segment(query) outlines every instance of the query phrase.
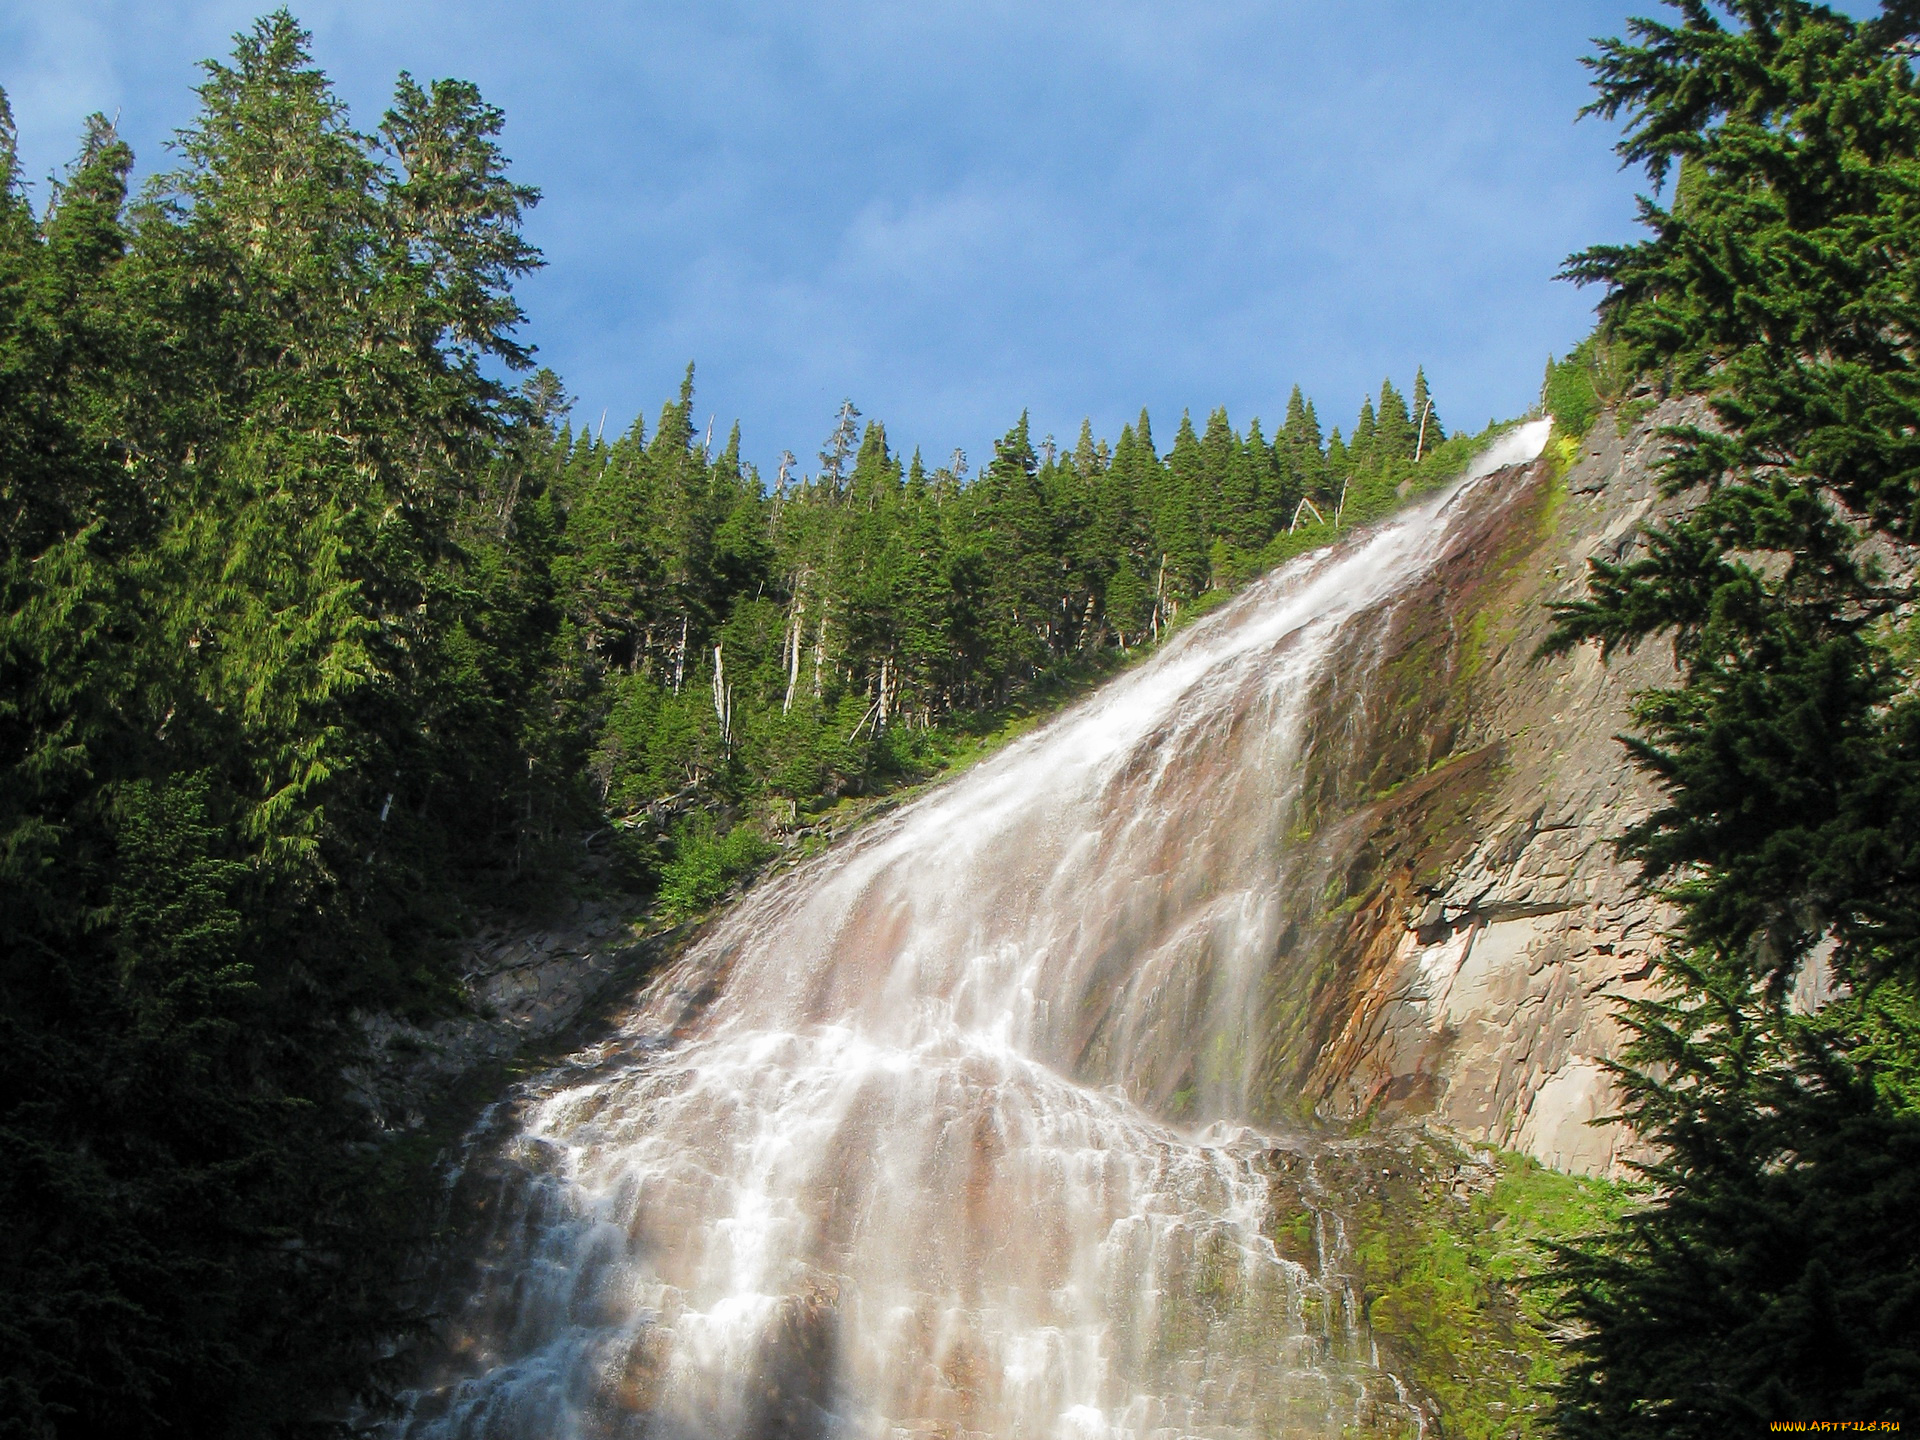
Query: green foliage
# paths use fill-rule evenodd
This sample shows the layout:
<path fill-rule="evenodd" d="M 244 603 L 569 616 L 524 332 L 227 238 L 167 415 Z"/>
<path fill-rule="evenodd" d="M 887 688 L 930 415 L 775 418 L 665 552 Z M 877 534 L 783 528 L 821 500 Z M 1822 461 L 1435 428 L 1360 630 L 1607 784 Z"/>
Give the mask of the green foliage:
<path fill-rule="evenodd" d="M 611 445 L 551 427 L 530 466 L 555 504 L 554 594 L 577 640 L 598 714 L 586 718 L 593 781 L 644 873 L 679 816 L 715 806 L 741 808 L 774 823 L 926 773 L 953 752 L 953 737 L 979 736 L 1060 680 L 1152 643 L 1267 567 L 1457 475 L 1478 442 L 1448 437 L 1418 376 L 1424 431 L 1389 381 L 1381 390 L 1389 430 L 1367 466 L 1328 460 L 1312 408 L 1296 393 L 1273 442 L 1254 420 L 1243 434 L 1217 409 L 1202 434 L 1183 422 L 1169 457 L 1156 456 L 1146 415 L 1111 447 L 1084 432 L 1072 453 L 1035 445 L 1024 417 L 996 444 L 994 459 L 978 477 L 899 456 L 882 427 L 843 403 L 811 478 L 784 471 L 772 495 L 738 458 L 738 431 L 717 456 L 693 427 L 692 369 L 650 436 L 640 424 Z M 1300 506 L 1312 490 L 1326 525 Z"/>
<path fill-rule="evenodd" d="M 500 121 L 467 86 L 402 87 L 378 142 L 355 132 L 284 11 L 239 36 L 231 63 L 211 63 L 175 169 L 127 204 L 128 150 L 98 116 L 43 215 L 21 198 L 7 123 L 0 186 L 0 1115 L 1 1431 L 18 1435 L 293 1434 L 366 1383 L 380 1346 L 410 1323 L 392 1295 L 413 1220 L 381 1194 L 362 1158 L 379 1125 L 347 1092 L 355 1007 L 429 1004 L 445 987 L 431 954 L 461 890 L 529 878 L 571 806 L 569 742 L 550 725 L 565 681 L 537 527 L 502 533 L 486 485 L 522 449 L 525 408 L 481 362 L 520 363 L 510 282 L 535 261 L 516 228 L 532 193 L 508 184 L 493 139 Z"/>
<path fill-rule="evenodd" d="M 1601 410 L 1602 403 L 1591 367 L 1577 349 L 1562 361 L 1549 360 L 1540 402 L 1548 414 L 1554 417 L 1557 428 L 1572 436 L 1584 436 Z"/>
<path fill-rule="evenodd" d="M 1352 1261 L 1370 1326 L 1396 1373 L 1417 1386 L 1436 1405 L 1445 1434 L 1475 1440 L 1543 1434 L 1549 1387 L 1559 1377 L 1561 1352 L 1549 1294 L 1530 1280 L 1547 1248 L 1601 1230 L 1632 1211 L 1634 1198 L 1625 1188 L 1604 1181 L 1556 1174 L 1524 1156 L 1500 1154 L 1488 1173 L 1438 1140 L 1420 1140 L 1397 1164 L 1375 1165 L 1352 1177 L 1358 1205 L 1347 1219 Z"/>
<path fill-rule="evenodd" d="M 736 884 L 777 852 L 777 848 L 749 825 L 736 825 L 716 836 L 711 822 L 703 818 L 683 824 L 674 834 L 673 855 L 663 868 L 657 901 L 664 916 L 674 920 L 692 917 L 721 899 Z"/>
<path fill-rule="evenodd" d="M 1680 909 L 1682 946 L 1662 964 L 1663 996 L 1631 1005 L 1625 1117 L 1657 1147 L 1653 1203 L 1608 1236 L 1559 1253 L 1577 1359 L 1559 1393 L 1556 1426 L 1564 1436 L 1710 1436 L 1789 1419 L 1888 1419 L 1920 1408 L 1920 1236 L 1914 1225 L 1915 1074 L 1920 1048 L 1910 997 L 1920 977 L 1919 693 L 1896 620 L 1915 599 L 1910 576 L 1887 574 L 1884 542 L 1911 538 L 1920 503 L 1911 452 L 1920 421 L 1914 340 L 1920 105 L 1910 58 L 1920 10 L 1894 3 L 1866 22 L 1798 0 L 1732 6 L 1682 3 L 1677 25 L 1639 19 L 1593 59 L 1600 115 L 1629 118 L 1620 153 L 1661 179 L 1680 166 L 1673 209 L 1642 204 L 1649 239 L 1574 256 L 1569 274 L 1608 285 L 1601 336 L 1623 366 L 1705 395 L 1716 424 L 1668 429 L 1664 484 L 1698 503 L 1647 533 L 1638 555 L 1594 563 L 1585 600 L 1561 608 L 1556 645 L 1596 640 L 1606 654 L 1661 634 L 1672 640 L 1681 680 L 1639 697 L 1631 756 L 1662 788 L 1662 805 L 1620 842 Z M 1786 1003 L 1797 976 L 1824 962 L 1847 996 L 1805 1020 Z"/>
<path fill-rule="evenodd" d="M 1633 112 L 1622 153 L 1662 171 L 1683 156 L 1693 179 L 1684 215 L 1649 209 L 1650 241 L 1586 252 L 1569 268 L 1609 284 L 1606 325 L 1644 361 L 1704 378 L 1725 433 L 1673 430 L 1667 484 L 1708 486 L 1701 504 L 1649 534 L 1643 558 L 1595 566 L 1590 599 L 1563 611 L 1560 644 L 1593 637 L 1609 650 L 1667 630 L 1686 669 L 1685 685 L 1644 702 L 1642 761 L 1665 779 L 1672 803 L 1629 840 L 1657 876 L 1704 866 L 1686 893 L 1690 940 L 1731 952 L 1764 938 L 1752 961 L 1777 980 L 1830 928 L 1839 945 L 1835 963 L 1846 978 L 1914 972 L 1917 956 L 1894 914 L 1911 906 L 1901 797 L 1912 783 L 1910 683 L 1874 627 L 1905 600 L 1861 542 L 1861 523 L 1901 536 L 1917 499 L 1902 459 L 1920 415 L 1892 397 L 1913 390 L 1910 352 L 1886 341 L 1903 325 L 1905 270 L 1892 259 L 1915 235 L 1892 201 L 1907 192 L 1920 140 L 1920 111 L 1905 58 L 1888 48 L 1906 32 L 1891 18 L 1863 25 L 1813 6 L 1758 6 L 1742 30 L 1726 31 L 1703 9 L 1678 28 L 1635 22 L 1642 45 L 1613 42 L 1595 63 L 1603 113 Z M 1852 297 L 1837 328 L 1830 290 L 1844 280 Z M 1727 290 L 1728 256 L 1746 280 Z M 1842 404 L 1834 386 L 1858 389 Z"/>
<path fill-rule="evenodd" d="M 1661 1155 L 1646 1171 L 1656 1202 L 1596 1240 L 1561 1247 L 1553 1271 L 1563 1315 L 1581 1337 L 1558 1397 L 1558 1432 L 1572 1436 L 1716 1436 L 1782 1419 L 1897 1418 L 1910 1411 L 1920 1379 L 1920 1118 L 1912 1089 L 1920 1037 L 1910 993 L 1890 983 L 1863 1000 L 1841 1000 L 1807 1021 L 1763 1001 L 1745 970 L 1705 957 L 1674 957 L 1663 965 L 1667 993 L 1627 1007 L 1633 1042 L 1625 1116 Z"/>

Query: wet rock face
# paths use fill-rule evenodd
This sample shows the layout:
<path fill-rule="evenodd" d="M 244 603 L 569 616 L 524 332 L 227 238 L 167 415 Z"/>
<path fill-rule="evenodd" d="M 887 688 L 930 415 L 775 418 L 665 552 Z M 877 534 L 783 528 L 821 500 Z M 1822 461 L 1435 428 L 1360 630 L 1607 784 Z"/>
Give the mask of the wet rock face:
<path fill-rule="evenodd" d="M 1545 461 L 1492 505 L 1468 543 L 1389 616 L 1375 618 L 1366 680 L 1322 697 L 1322 737 L 1311 756 L 1333 883 L 1317 928 L 1317 989 L 1302 1006 L 1312 1018 L 1294 1051 L 1276 1066 L 1275 1089 L 1296 1083 L 1328 1119 L 1425 1115 L 1464 1137 L 1521 1150 L 1558 1169 L 1617 1173 L 1631 1139 L 1616 1127 L 1588 1125 L 1617 1099 L 1604 1065 L 1624 1042 L 1610 1001 L 1641 984 L 1672 916 L 1633 888 L 1633 868 L 1617 859 L 1610 841 L 1652 808 L 1657 797 L 1614 738 L 1628 728 L 1631 695 L 1674 679 L 1668 649 L 1657 643 L 1603 665 L 1591 646 L 1566 656 L 1538 658 L 1553 603 L 1579 597 L 1588 558 L 1629 554 L 1639 526 L 1685 502 L 1660 498 L 1654 480 L 1658 427 L 1694 416 L 1670 403 L 1622 436 L 1604 416 L 1564 476 Z M 1279 956 L 1277 968 L 1298 974 L 1301 955 Z"/>

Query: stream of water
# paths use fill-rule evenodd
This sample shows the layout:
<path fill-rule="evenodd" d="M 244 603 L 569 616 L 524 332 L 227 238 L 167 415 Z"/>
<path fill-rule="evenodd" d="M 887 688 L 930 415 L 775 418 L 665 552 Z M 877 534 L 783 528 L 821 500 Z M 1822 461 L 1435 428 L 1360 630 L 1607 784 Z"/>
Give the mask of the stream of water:
<path fill-rule="evenodd" d="M 1308 696 L 1332 667 L 1355 666 L 1352 622 L 1417 580 L 1441 551 L 1462 490 L 1542 449 L 1547 421 L 1510 433 L 1459 486 L 1351 542 L 1288 564 L 1051 723 L 820 856 L 759 884 L 641 995 L 615 1035 L 526 1088 L 480 1137 L 462 1189 L 474 1258 L 448 1301 L 443 1351 L 391 1432 L 408 1440 L 770 1440 L 774 1437 L 984 1436 L 993 1440 L 1317 1436 L 1425 1421 L 1375 1353 L 1340 1269 L 1339 1222 L 1316 1199 L 1312 1140 L 1256 1133 L 1242 1125 L 1257 1078 L 1256 991 L 1279 949 L 1279 908 L 1302 846 L 1293 824 Z"/>

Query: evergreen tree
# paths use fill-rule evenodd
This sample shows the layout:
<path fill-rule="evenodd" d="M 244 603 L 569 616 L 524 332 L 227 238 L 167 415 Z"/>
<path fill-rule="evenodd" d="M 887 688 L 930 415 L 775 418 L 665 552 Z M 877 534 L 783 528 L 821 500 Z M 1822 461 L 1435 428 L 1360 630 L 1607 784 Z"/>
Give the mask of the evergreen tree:
<path fill-rule="evenodd" d="M 1304 400 L 1300 389 L 1296 384 L 1290 395 L 1282 434 L 1287 445 L 1297 453 L 1310 451 L 1317 455 L 1323 452 L 1323 440 L 1317 416 L 1311 402 Z"/>
<path fill-rule="evenodd" d="M 829 487 L 836 489 L 840 486 L 849 461 L 856 453 L 861 438 L 858 423 L 861 413 L 849 398 L 843 401 L 836 418 L 835 427 L 824 443 L 819 456 L 822 466 L 821 477 Z"/>
<path fill-rule="evenodd" d="M 1092 484 L 1105 467 L 1108 456 L 1103 454 L 1093 435 L 1090 416 L 1083 420 L 1073 454 L 1073 466 L 1087 483 Z"/>
<path fill-rule="evenodd" d="M 1212 506 L 1205 457 L 1189 416 L 1185 411 L 1165 464 L 1156 468 L 1157 485 L 1153 513 L 1153 539 L 1165 560 L 1167 587 L 1164 593 L 1176 603 L 1199 594 L 1211 584 L 1211 543 L 1209 523 Z"/>
<path fill-rule="evenodd" d="M 1396 461 L 1412 461 L 1416 444 L 1415 429 L 1407 404 L 1390 380 L 1386 378 L 1382 383 L 1374 448 L 1375 465 L 1382 469 Z"/>
<path fill-rule="evenodd" d="M 1374 469 L 1378 458 L 1376 442 L 1378 426 L 1372 400 L 1369 396 L 1364 399 L 1356 424 L 1347 445 L 1350 466 L 1356 469 Z"/>
<path fill-rule="evenodd" d="M 1298 492 L 1281 519 L 1283 524 L 1290 522 L 1301 495 L 1325 493 L 1328 459 L 1317 416 L 1311 403 L 1304 400 L 1299 387 L 1295 386 L 1290 395 L 1285 422 L 1276 447 L 1280 454 L 1290 490 Z"/>
<path fill-rule="evenodd" d="M 1140 577 L 1148 564 L 1153 541 L 1140 511 L 1141 476 L 1148 462 L 1131 426 L 1125 426 L 1115 447 L 1112 462 L 1102 475 L 1096 491 L 1090 530 L 1090 546 L 1100 563 L 1101 614 L 1106 624 L 1121 637 L 1135 635 L 1147 622 L 1150 591 Z"/>
<path fill-rule="evenodd" d="M 1416 444 L 1415 459 L 1422 458 L 1426 452 L 1447 439 L 1446 431 L 1431 400 L 1428 384 L 1423 367 L 1417 370 L 1412 395 L 1411 414 Z"/>
<path fill-rule="evenodd" d="M 1031 443 L 1026 415 L 995 446 L 994 459 L 980 479 L 983 530 L 993 562 L 986 598 L 994 683 L 1003 699 L 1010 685 L 1034 673 L 1048 658 L 1053 624 L 1051 530 L 1045 496 L 1038 479 L 1038 460 Z"/>
<path fill-rule="evenodd" d="M 1237 544 L 1256 549 L 1284 527 L 1298 498 L 1299 487 L 1290 477 L 1283 462 L 1281 445 L 1266 442 L 1259 418 L 1255 417 L 1250 423 L 1242 454 L 1242 462 L 1250 473 L 1253 499 L 1249 522 L 1240 533 Z"/>
<path fill-rule="evenodd" d="M 1718 424 L 1669 430 L 1664 484 L 1699 498 L 1680 518 L 1651 528 L 1633 559 L 1594 563 L 1587 600 L 1562 609 L 1558 644 L 1594 639 L 1607 651 L 1668 634 L 1682 678 L 1640 700 L 1631 754 L 1661 785 L 1664 803 L 1623 842 L 1680 907 L 1684 947 L 1662 965 L 1668 998 L 1635 1006 L 1626 1114 L 1659 1149 L 1652 1204 L 1618 1231 L 1562 1252 L 1557 1271 L 1579 1334 L 1554 1421 L 1565 1436 L 1710 1436 L 1773 1421 L 1897 1417 L 1920 1406 L 1920 1213 L 1912 1204 L 1920 1115 L 1920 1025 L 1912 1000 L 1920 973 L 1920 893 L 1913 868 L 1920 720 L 1905 619 L 1911 582 L 1886 574 L 1872 539 L 1907 537 L 1920 510 L 1909 458 L 1916 429 L 1910 255 L 1917 239 L 1905 197 L 1920 166 L 1920 102 L 1909 60 L 1920 16 L 1898 4 L 1863 22 L 1796 0 L 1739 5 L 1730 28 L 1708 5 L 1683 4 L 1678 25 L 1639 20 L 1595 57 L 1596 113 L 1630 119 L 1620 153 L 1661 180 L 1682 159 L 1690 182 L 1684 214 L 1643 206 L 1650 239 L 1575 256 L 1570 274 L 1607 284 L 1602 334 L 1644 373 L 1705 390 Z M 1819 946 L 1850 994 L 1811 1018 L 1794 1014 L 1786 995 Z"/>
<path fill-rule="evenodd" d="M 1345 487 L 1345 482 L 1357 463 L 1356 457 L 1346 444 L 1337 425 L 1329 438 L 1318 486 L 1310 490 L 1310 497 L 1324 508 L 1332 506 Z"/>

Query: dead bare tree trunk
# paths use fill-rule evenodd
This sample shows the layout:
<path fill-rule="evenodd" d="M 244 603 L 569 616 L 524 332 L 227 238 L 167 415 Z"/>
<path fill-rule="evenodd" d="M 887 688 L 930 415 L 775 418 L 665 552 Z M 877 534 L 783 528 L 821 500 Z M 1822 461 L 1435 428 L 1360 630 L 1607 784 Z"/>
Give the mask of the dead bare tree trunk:
<path fill-rule="evenodd" d="M 731 688 L 725 680 L 722 646 L 717 643 L 714 650 L 713 700 L 716 716 L 720 723 L 723 748 L 731 748 Z"/>
<path fill-rule="evenodd" d="M 804 589 L 796 588 L 796 605 L 785 647 L 788 675 L 782 711 L 783 715 L 790 713 L 799 677 L 803 644 L 803 630 L 806 607 Z"/>

